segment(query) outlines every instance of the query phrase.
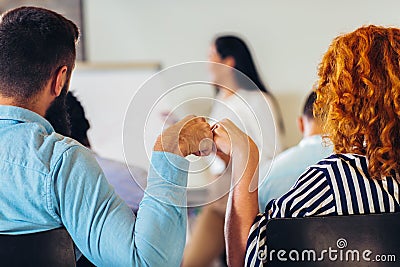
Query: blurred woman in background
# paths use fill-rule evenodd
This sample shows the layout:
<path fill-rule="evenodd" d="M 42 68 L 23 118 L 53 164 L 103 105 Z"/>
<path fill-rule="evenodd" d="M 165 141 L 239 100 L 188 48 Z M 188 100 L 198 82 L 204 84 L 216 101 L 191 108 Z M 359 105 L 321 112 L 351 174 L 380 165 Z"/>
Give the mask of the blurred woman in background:
<path fill-rule="evenodd" d="M 260 78 L 248 47 L 243 40 L 238 37 L 230 35 L 224 35 L 216 38 L 210 48 L 209 57 L 210 64 L 209 68 L 213 83 L 216 87 L 217 93 L 210 116 L 210 124 L 217 122 L 225 118 L 229 118 L 244 132 L 248 134 L 256 143 L 260 151 L 260 181 L 267 173 L 273 156 L 282 150 L 281 138 L 284 133 L 283 121 L 275 98 L 267 89 Z M 231 188 L 231 166 L 229 158 L 217 152 L 217 156 L 210 166 L 212 176 L 212 182 L 209 187 L 208 205 L 203 207 L 196 221 L 184 254 L 182 266 L 186 267 L 203 266 L 211 266 L 216 258 L 223 254 L 225 246 L 224 241 L 224 230 L 225 213 L 228 194 Z"/>

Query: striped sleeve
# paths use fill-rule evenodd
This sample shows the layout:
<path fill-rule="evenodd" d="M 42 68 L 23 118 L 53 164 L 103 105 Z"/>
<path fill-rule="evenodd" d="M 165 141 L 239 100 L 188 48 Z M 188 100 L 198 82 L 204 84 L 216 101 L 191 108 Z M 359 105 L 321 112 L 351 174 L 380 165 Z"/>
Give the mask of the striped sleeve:
<path fill-rule="evenodd" d="M 264 214 L 257 215 L 249 234 L 246 251 L 245 266 L 263 266 L 263 259 L 265 259 L 266 247 L 266 225 L 268 220 L 272 218 L 313 216 L 332 215 L 336 214 L 335 202 L 332 189 L 323 171 L 316 168 L 309 168 L 306 172 L 302 174 L 294 186 L 285 195 L 275 200 L 271 200 L 267 205 Z"/>

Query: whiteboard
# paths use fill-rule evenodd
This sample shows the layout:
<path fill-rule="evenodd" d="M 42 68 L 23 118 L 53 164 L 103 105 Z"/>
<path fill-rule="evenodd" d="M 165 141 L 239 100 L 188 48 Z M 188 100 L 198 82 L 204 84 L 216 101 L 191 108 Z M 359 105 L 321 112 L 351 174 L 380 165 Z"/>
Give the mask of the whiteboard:
<path fill-rule="evenodd" d="M 161 114 L 172 110 L 181 112 L 174 112 L 178 119 L 190 114 L 205 116 L 209 113 L 210 106 L 204 105 L 197 106 L 191 102 L 185 106 L 186 99 L 196 99 L 200 96 L 213 97 L 214 88 L 205 88 L 193 86 L 188 86 L 176 93 L 163 94 L 166 80 L 154 78 L 161 76 L 159 64 L 95 64 L 78 64 L 71 77 L 70 89 L 81 102 L 91 126 L 88 135 L 92 150 L 103 157 L 127 163 L 147 170 L 149 166 L 151 153 L 154 141 L 166 126 L 165 119 Z M 196 205 L 203 202 L 205 190 L 202 186 L 208 183 L 208 172 L 193 172 L 189 170 L 188 185 L 190 192 L 188 196 L 189 205 Z M 190 160 L 191 168 L 198 169 L 202 163 L 198 158 L 193 156 Z M 181 109 L 175 109 L 178 105 Z"/>
<path fill-rule="evenodd" d="M 120 161 L 125 162 L 123 147 L 123 130 L 125 113 L 131 100 L 135 93 L 145 81 L 159 71 L 160 65 L 157 63 L 126 63 L 124 64 L 78 64 L 75 69 L 72 75 L 70 85 L 70 89 L 80 101 L 85 110 L 86 116 L 90 123 L 91 127 L 88 133 L 89 140 L 94 151 L 101 156 Z M 143 155 L 137 155 L 129 164 L 148 169 L 148 159 Z"/>

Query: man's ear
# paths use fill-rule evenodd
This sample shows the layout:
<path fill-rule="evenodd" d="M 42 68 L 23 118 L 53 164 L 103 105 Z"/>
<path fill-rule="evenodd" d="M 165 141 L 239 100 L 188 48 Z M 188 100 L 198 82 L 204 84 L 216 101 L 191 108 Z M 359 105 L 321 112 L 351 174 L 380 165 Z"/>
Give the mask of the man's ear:
<path fill-rule="evenodd" d="M 67 72 L 68 68 L 67 66 L 63 66 L 59 68 L 55 75 L 52 89 L 51 93 L 55 95 L 55 97 L 59 96 L 61 93 L 64 86 L 67 81 Z"/>
<path fill-rule="evenodd" d="M 233 68 L 237 65 L 236 64 L 234 57 L 230 56 L 226 57 L 223 61 L 223 64 L 227 65 Z"/>
<path fill-rule="evenodd" d="M 301 134 L 304 134 L 304 118 L 301 116 L 297 118 L 297 122 L 299 130 L 300 130 Z"/>

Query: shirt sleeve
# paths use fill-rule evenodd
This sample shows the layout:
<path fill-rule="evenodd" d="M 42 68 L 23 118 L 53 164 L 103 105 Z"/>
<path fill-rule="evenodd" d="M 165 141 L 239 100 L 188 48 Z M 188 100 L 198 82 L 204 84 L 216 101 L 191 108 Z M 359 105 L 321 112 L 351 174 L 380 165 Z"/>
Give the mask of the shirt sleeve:
<path fill-rule="evenodd" d="M 148 177 L 148 185 L 136 219 L 132 210 L 119 198 L 107 181 L 100 167 L 90 151 L 78 145 L 67 150 L 57 164 L 53 173 L 53 201 L 54 213 L 61 218 L 63 224 L 70 234 L 75 244 L 84 255 L 97 266 L 179 266 L 183 252 L 186 236 L 186 224 L 187 216 L 185 211 L 186 197 L 187 169 L 189 165 L 188 160 L 173 154 L 154 151 Z"/>
<path fill-rule="evenodd" d="M 334 202 L 333 191 L 323 171 L 311 168 L 304 172 L 300 177 L 294 186 L 285 194 L 280 198 L 271 200 L 266 206 L 264 213 L 257 215 L 249 233 L 246 250 L 245 266 L 263 266 L 267 258 L 265 253 L 267 253 L 266 242 L 267 237 L 266 232 L 267 223 L 269 219 L 274 218 L 302 217 L 313 216 L 332 215 L 336 214 L 335 201 Z"/>

